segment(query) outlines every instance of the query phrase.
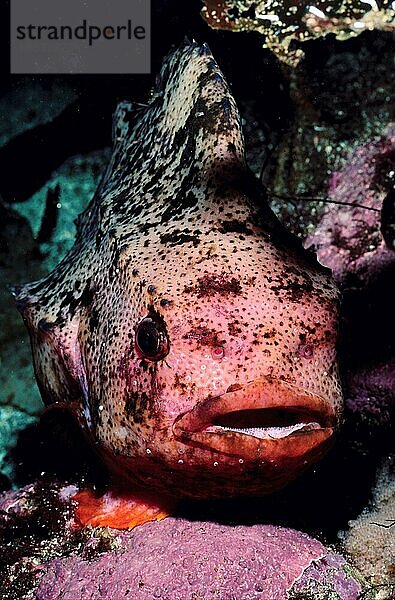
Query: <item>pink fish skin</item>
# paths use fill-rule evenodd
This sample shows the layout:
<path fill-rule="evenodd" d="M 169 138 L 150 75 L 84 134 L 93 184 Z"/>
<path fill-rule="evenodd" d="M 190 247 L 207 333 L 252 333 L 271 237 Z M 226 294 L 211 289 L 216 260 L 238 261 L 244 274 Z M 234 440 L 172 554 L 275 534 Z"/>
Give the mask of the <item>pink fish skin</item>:
<path fill-rule="evenodd" d="M 199 498 L 265 494 L 285 485 L 325 453 L 341 420 L 342 398 L 337 361 L 339 294 L 328 272 L 281 226 L 267 205 L 265 193 L 246 166 L 240 117 L 227 83 L 207 46 L 187 43 L 165 58 L 157 88 L 146 107 L 121 102 L 114 117 L 114 150 L 109 166 L 90 205 L 78 219 L 75 245 L 54 271 L 46 277 L 15 290 L 18 305 L 30 333 L 37 380 L 45 403 L 66 406 L 75 414 L 99 455 L 125 486 L 178 497 Z"/>

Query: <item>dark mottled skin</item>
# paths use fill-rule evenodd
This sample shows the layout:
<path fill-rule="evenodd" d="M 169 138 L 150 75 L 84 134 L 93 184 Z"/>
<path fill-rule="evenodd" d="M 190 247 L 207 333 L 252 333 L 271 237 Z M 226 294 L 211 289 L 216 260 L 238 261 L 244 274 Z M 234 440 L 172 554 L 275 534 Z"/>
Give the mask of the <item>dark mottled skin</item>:
<path fill-rule="evenodd" d="M 36 375 L 45 403 L 65 403 L 73 410 L 106 463 L 124 478 L 156 490 L 165 490 L 176 495 L 205 496 L 264 493 L 284 484 L 323 452 L 289 463 L 270 460 L 270 450 L 263 445 L 254 453 L 243 449 L 245 434 L 229 432 L 226 450 L 207 448 L 176 437 L 172 428 L 176 418 L 208 398 L 237 390 L 261 378 L 287 382 L 321 397 L 338 422 L 342 403 L 336 359 L 338 293 L 327 272 L 279 224 L 266 204 L 264 193 L 246 167 L 239 115 L 228 87 L 208 48 L 187 44 L 165 59 L 158 86 L 147 107 L 135 107 L 126 101 L 118 106 L 113 125 L 114 150 L 109 166 L 90 205 L 79 218 L 75 246 L 51 274 L 16 291 L 19 306 L 31 336 Z M 158 359 L 147 359 L 136 346 L 136 329 L 145 317 L 159 323 L 167 341 L 167 355 Z M 281 407 L 281 393 L 276 400 Z"/>

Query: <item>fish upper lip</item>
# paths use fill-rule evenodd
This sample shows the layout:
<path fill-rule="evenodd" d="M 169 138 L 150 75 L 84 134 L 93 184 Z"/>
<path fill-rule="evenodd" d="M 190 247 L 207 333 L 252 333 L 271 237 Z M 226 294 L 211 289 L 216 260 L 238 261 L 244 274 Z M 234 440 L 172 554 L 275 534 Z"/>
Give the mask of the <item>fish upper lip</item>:
<path fill-rule="evenodd" d="M 296 458 L 315 451 L 331 438 L 336 424 L 336 416 L 332 407 L 320 396 L 288 382 L 270 377 L 263 377 L 243 385 L 232 385 L 226 392 L 214 397 L 210 397 L 199 403 L 192 409 L 176 418 L 173 424 L 173 431 L 175 438 L 185 443 L 213 449 L 222 453 L 234 455 L 251 454 L 269 454 L 275 458 L 284 460 L 289 456 Z M 285 415 L 280 425 L 276 426 L 277 415 Z M 242 423 L 237 426 L 239 417 Z M 286 421 L 291 417 L 290 424 Z M 256 418 L 257 425 L 253 425 Z"/>

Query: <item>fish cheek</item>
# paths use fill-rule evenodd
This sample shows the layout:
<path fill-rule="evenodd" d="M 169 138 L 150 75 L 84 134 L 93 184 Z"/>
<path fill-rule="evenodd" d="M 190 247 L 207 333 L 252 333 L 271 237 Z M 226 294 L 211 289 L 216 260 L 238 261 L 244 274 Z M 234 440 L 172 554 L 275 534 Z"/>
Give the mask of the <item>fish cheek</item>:
<path fill-rule="evenodd" d="M 124 394 L 123 400 L 124 404 L 124 412 L 125 416 L 130 423 L 140 425 L 144 422 L 150 402 L 149 394 L 145 390 L 137 389 L 131 390 L 126 388 Z"/>
<path fill-rule="evenodd" d="M 124 417 L 123 422 L 128 424 L 132 429 L 136 429 L 141 431 L 145 423 L 157 417 L 159 410 L 159 399 L 161 387 L 158 383 L 157 376 L 157 363 L 135 358 L 128 361 L 121 361 L 120 373 L 123 383 L 123 395 L 120 400 Z"/>
<path fill-rule="evenodd" d="M 72 321 L 61 324 L 57 324 L 42 317 L 37 324 L 27 323 L 32 343 L 35 371 L 39 386 L 43 399 L 46 404 L 57 402 L 72 402 L 83 396 L 83 392 L 86 388 L 86 380 L 83 366 L 78 338 L 79 318 L 75 317 Z"/>

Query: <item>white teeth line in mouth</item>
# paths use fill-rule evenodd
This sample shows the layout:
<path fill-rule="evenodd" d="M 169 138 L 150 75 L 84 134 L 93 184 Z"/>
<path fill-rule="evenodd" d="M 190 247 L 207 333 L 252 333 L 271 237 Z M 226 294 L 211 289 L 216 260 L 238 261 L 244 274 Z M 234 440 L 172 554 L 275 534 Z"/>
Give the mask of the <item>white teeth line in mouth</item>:
<path fill-rule="evenodd" d="M 317 429 L 321 429 L 320 423 L 315 422 L 310 422 L 306 423 L 299 423 L 292 425 L 280 427 L 268 427 L 246 428 L 241 428 L 222 426 L 217 425 L 213 427 L 207 428 L 206 432 L 214 432 L 219 430 L 235 432 L 261 439 L 279 439 L 287 437 L 296 432 L 306 432 Z"/>

